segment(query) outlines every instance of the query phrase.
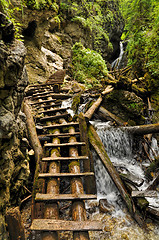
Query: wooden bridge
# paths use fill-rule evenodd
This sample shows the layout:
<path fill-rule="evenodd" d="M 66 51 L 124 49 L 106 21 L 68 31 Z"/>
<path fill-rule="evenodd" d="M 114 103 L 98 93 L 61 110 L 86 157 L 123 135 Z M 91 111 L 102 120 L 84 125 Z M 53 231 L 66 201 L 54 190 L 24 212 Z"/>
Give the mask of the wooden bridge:
<path fill-rule="evenodd" d="M 42 240 L 52 240 L 59 239 L 59 231 L 73 231 L 73 239 L 85 240 L 89 239 L 89 231 L 95 231 L 102 230 L 102 222 L 87 220 L 85 205 L 85 200 L 96 199 L 95 177 L 94 174 L 91 154 L 89 150 L 87 136 L 85 135 L 84 124 L 79 118 L 75 122 L 65 108 L 61 105 L 63 99 L 67 99 L 73 96 L 68 94 L 56 93 L 52 89 L 57 89 L 54 84 L 30 85 L 27 92 L 28 96 L 24 104 L 24 111 L 30 118 L 28 125 L 30 124 L 30 137 L 35 149 L 36 166 L 33 190 L 32 209 L 32 219 L 31 230 L 34 231 L 34 239 L 40 239 L 36 236 L 40 235 Z M 60 218 L 60 211 L 59 209 L 62 205 L 64 209 L 68 204 L 71 205 L 72 217 Z M 30 114 L 29 105 L 36 123 L 36 130 Z M 37 140 L 36 132 L 38 136 Z"/>

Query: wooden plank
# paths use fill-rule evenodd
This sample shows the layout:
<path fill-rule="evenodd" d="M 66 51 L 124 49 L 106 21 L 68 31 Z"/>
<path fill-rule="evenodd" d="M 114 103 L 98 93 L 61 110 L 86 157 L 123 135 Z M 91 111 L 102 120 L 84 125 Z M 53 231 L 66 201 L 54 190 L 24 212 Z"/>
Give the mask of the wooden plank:
<path fill-rule="evenodd" d="M 39 114 L 44 113 L 51 113 L 61 111 L 65 111 L 69 108 L 56 108 L 52 109 L 43 111 L 40 111 Z"/>
<path fill-rule="evenodd" d="M 61 124 L 56 124 L 48 126 L 43 126 L 43 129 L 56 128 L 67 127 L 74 126 L 72 127 L 77 126 L 79 126 L 79 123 L 77 122 L 69 122 L 71 123 Z"/>
<path fill-rule="evenodd" d="M 33 221 L 30 229 L 36 231 L 101 231 L 102 229 L 102 225 L 101 221 L 92 221 L 88 220 L 86 221 L 66 221 L 62 220 L 44 219 L 34 219 Z"/>
<path fill-rule="evenodd" d="M 40 121 L 55 120 L 61 118 L 65 118 L 71 115 L 69 113 L 65 113 L 63 114 L 51 116 L 40 118 Z"/>
<path fill-rule="evenodd" d="M 72 136 L 80 135 L 80 132 L 77 132 L 73 133 L 67 133 L 53 134 L 47 134 L 39 135 L 38 137 L 40 141 L 42 138 L 49 137 L 51 138 L 52 137 L 64 138 L 68 138 Z"/>
<path fill-rule="evenodd" d="M 52 97 L 56 99 L 67 99 L 72 97 L 72 95 L 68 94 L 60 94 L 54 93 L 52 94 L 43 95 L 32 97 L 32 98 L 36 99 L 43 98 Z"/>
<path fill-rule="evenodd" d="M 50 99 L 52 100 L 46 100 L 39 102 L 32 102 L 28 104 L 30 105 L 38 105 L 52 102 L 56 102 L 58 100 L 54 99 Z M 63 102 L 61 101 L 60 101 L 61 103 Z"/>
<path fill-rule="evenodd" d="M 84 200 L 97 199 L 97 196 L 93 194 L 77 194 L 79 193 L 73 194 L 49 194 L 37 193 L 35 199 L 35 201 L 39 202 L 44 201 L 58 201 L 62 200 L 60 201 L 66 200 L 70 201 L 75 200 Z"/>
<path fill-rule="evenodd" d="M 47 91 L 43 92 L 45 91 L 39 93 L 39 92 L 32 95 L 32 97 L 41 96 L 42 95 L 46 95 L 52 93 L 54 93 L 54 91 L 50 90 L 51 91 Z"/>
<path fill-rule="evenodd" d="M 58 157 L 54 158 L 52 157 L 48 157 L 42 158 L 42 161 L 71 161 L 78 160 L 76 161 L 81 160 L 86 160 L 89 158 L 86 156 L 80 156 L 76 157 Z"/>
<path fill-rule="evenodd" d="M 159 192 L 154 190 L 146 191 L 138 191 L 134 190 L 136 191 L 132 191 L 131 195 L 133 196 L 131 197 L 159 197 Z"/>
<path fill-rule="evenodd" d="M 43 178 L 58 177 L 77 177 L 90 176 L 94 176 L 94 173 L 92 172 L 85 172 L 81 173 L 54 173 L 56 174 L 50 173 L 41 173 L 39 174 L 39 178 Z"/>
<path fill-rule="evenodd" d="M 65 147 L 80 146 L 84 146 L 85 144 L 85 142 L 74 142 L 72 143 L 59 143 L 61 144 L 48 143 L 44 144 L 44 147 Z"/>
<path fill-rule="evenodd" d="M 51 104 L 47 105 L 37 106 L 36 109 L 42 108 L 46 109 L 49 108 L 61 106 L 61 102 L 59 103 Z"/>

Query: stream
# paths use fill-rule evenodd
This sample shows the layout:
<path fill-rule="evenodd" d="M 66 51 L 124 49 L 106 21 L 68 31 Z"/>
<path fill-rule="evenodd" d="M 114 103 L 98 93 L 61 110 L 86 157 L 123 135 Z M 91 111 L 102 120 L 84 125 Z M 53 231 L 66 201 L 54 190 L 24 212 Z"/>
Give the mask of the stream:
<path fill-rule="evenodd" d="M 95 152 L 93 152 L 94 161 L 95 165 L 95 174 L 96 178 L 97 190 L 98 201 L 101 199 L 106 199 L 106 204 L 111 206 L 108 213 L 102 213 L 99 211 L 94 212 L 93 219 L 99 219 L 103 222 L 104 230 L 103 234 L 97 237 L 98 232 L 94 237 L 93 233 L 91 239 L 127 239 L 134 240 L 132 239 L 147 240 L 151 239 L 154 240 L 159 240 L 159 227 L 151 222 L 148 224 L 150 231 L 146 233 L 134 222 L 128 213 L 124 203 L 121 198 L 120 194 L 100 160 Z M 141 185 L 140 190 L 144 190 L 148 185 L 144 173 L 142 169 L 142 164 L 149 164 L 146 162 L 141 163 L 136 160 L 133 151 L 133 140 L 131 135 L 126 132 L 122 131 L 118 128 L 110 127 L 108 122 L 92 121 L 91 123 L 93 124 L 106 149 L 107 153 L 111 160 L 114 166 L 123 173 L 130 173 Z M 159 208 L 159 198 L 154 199 L 152 198 L 146 198 L 150 202 L 149 204 L 155 208 Z M 156 139 L 152 138 L 152 145 L 153 149 L 158 155 L 159 150 Z M 87 209 L 95 205 L 95 201 L 90 201 L 87 206 Z M 96 202 L 96 210 L 100 203 Z"/>

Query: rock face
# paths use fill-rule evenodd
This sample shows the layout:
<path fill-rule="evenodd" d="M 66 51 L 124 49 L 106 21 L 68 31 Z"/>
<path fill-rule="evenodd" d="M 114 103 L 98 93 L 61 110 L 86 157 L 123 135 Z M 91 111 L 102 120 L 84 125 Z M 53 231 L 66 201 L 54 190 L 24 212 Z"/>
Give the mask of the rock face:
<path fill-rule="evenodd" d="M 0 240 L 4 240 L 9 239 L 5 227 L 5 217 L 4 219 L 6 208 L 12 206 L 16 206 L 19 202 L 22 195 L 23 188 L 23 184 L 26 182 L 29 175 L 29 163 L 27 153 L 27 147 L 25 119 L 25 115 L 21 111 L 21 107 L 24 95 L 24 91 L 28 83 L 28 80 L 26 70 L 24 66 L 24 61 L 26 53 L 26 50 L 23 43 L 19 41 L 13 40 L 12 43 L 6 45 L 3 40 L 0 43 L 0 177 L 0 189 L 1 187 L 0 196 Z"/>

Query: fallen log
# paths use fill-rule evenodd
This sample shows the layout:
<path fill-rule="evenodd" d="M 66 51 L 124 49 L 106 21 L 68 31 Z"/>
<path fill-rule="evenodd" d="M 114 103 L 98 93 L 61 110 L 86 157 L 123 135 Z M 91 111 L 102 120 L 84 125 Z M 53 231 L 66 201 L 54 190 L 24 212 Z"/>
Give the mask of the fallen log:
<path fill-rule="evenodd" d="M 148 187 L 146 190 L 147 190 L 147 191 L 156 189 L 156 188 L 159 183 L 159 173 L 157 176 L 153 181 Z"/>
<path fill-rule="evenodd" d="M 12 240 L 19 239 L 21 240 L 25 240 L 25 235 L 24 224 L 23 224 L 20 212 L 19 207 L 14 207 L 16 208 L 10 208 L 6 213 L 6 222 L 8 227 L 9 235 L 9 239 Z"/>
<path fill-rule="evenodd" d="M 88 122 L 90 119 L 91 119 L 95 111 L 97 110 L 101 103 L 103 99 L 103 95 L 104 96 L 109 93 L 113 90 L 113 87 L 111 86 L 107 86 L 105 90 L 101 93 L 101 95 L 97 100 L 97 101 L 93 103 L 93 104 L 84 115 Z"/>
<path fill-rule="evenodd" d="M 112 113 L 108 111 L 108 110 L 101 106 L 100 106 L 98 111 L 104 118 L 108 119 L 109 118 L 116 122 L 117 124 L 117 125 L 121 126 L 125 126 L 126 124 L 126 122 L 125 122 L 121 119 Z"/>
<path fill-rule="evenodd" d="M 146 191 L 148 190 L 144 191 L 135 191 L 137 190 L 133 191 L 132 192 L 131 196 L 134 197 L 138 198 L 139 197 L 151 197 L 149 198 L 154 197 L 152 198 L 156 197 L 159 197 L 159 192 L 154 190 L 152 190 Z"/>
<path fill-rule="evenodd" d="M 37 135 L 36 128 L 33 117 L 32 116 L 31 110 L 30 109 L 27 103 L 25 101 L 23 104 L 23 111 L 26 116 L 26 122 L 28 135 L 29 141 L 35 153 L 35 158 L 36 162 L 40 160 L 38 159 L 41 159 L 43 154 L 43 150 L 40 142 Z"/>
<path fill-rule="evenodd" d="M 125 130 L 123 131 L 127 130 L 130 133 L 136 135 L 143 135 L 151 133 L 158 133 L 159 131 L 159 123 L 157 123 L 155 124 L 143 125 L 137 126 L 121 127 L 121 129 Z"/>
<path fill-rule="evenodd" d="M 80 140 L 85 142 L 86 144 L 85 146 L 81 147 L 81 152 L 83 156 L 88 156 L 88 159 L 83 162 L 84 173 L 85 172 L 94 172 L 94 166 L 93 157 L 91 151 L 89 149 L 89 142 L 87 132 L 87 124 L 85 120 L 84 114 L 81 112 L 78 117 L 79 121 L 80 135 Z M 86 191 L 87 193 L 96 194 L 96 182 L 94 176 L 90 176 L 85 178 L 85 185 Z"/>
<path fill-rule="evenodd" d="M 134 218 L 140 226 L 144 227 L 144 222 L 140 215 L 136 211 L 134 203 L 132 199 L 126 190 L 124 185 L 119 175 L 109 158 L 105 150 L 104 146 L 94 128 L 90 123 L 88 129 L 88 134 L 89 140 L 91 144 L 99 156 L 104 166 L 108 172 L 113 181 L 118 189 L 122 197 L 125 202 L 128 209 L 130 213 Z"/>

